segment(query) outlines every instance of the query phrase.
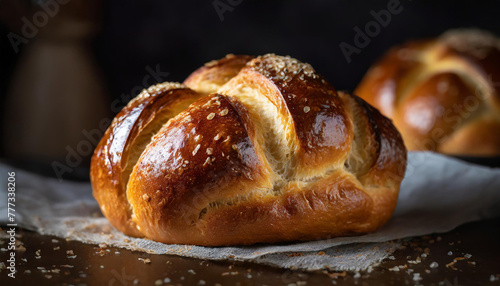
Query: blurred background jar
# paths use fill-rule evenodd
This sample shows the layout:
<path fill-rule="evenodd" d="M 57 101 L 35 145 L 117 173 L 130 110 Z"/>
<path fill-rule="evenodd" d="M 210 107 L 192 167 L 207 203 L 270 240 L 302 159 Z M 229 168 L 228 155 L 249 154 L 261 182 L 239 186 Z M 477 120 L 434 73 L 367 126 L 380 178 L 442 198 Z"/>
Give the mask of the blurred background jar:
<path fill-rule="evenodd" d="M 19 57 L 7 91 L 5 110 L 3 121 L 3 141 L 6 159 L 36 168 L 40 165 L 45 166 L 58 162 L 67 167 L 65 174 L 71 174 L 87 166 L 95 144 L 84 144 L 90 140 L 85 134 L 92 134 L 99 139 L 100 121 L 113 116 L 110 112 L 106 86 L 99 68 L 90 49 L 90 42 L 96 34 L 99 27 L 100 10 L 101 2 L 96 0 L 46 0 L 42 1 L 4 1 L 2 9 L 2 20 L 9 24 L 11 31 L 7 36 L 15 52 L 19 52 Z"/>

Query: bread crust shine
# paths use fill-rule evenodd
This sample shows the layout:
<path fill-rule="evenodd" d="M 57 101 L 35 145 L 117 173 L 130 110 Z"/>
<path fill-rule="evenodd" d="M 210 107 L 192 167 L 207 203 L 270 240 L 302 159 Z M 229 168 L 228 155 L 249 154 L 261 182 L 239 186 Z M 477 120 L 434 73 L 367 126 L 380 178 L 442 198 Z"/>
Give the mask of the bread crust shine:
<path fill-rule="evenodd" d="M 131 139 L 109 138 L 123 134 L 135 134 L 146 128 L 140 122 L 131 120 L 128 127 L 119 127 L 121 119 L 133 115 L 133 102 L 119 114 L 97 148 L 93 158 L 91 175 L 94 194 L 106 216 L 115 227 L 131 236 L 143 236 L 160 242 L 214 246 L 322 239 L 336 236 L 362 234 L 376 230 L 390 218 L 396 205 L 399 188 L 406 168 L 406 150 L 398 132 L 388 119 L 357 97 L 338 92 L 309 66 L 294 59 L 269 54 L 255 58 L 244 56 L 229 56 L 230 65 L 227 58 L 194 72 L 184 83 L 195 90 L 183 87 L 156 94 L 161 98 L 165 97 L 165 109 L 172 105 L 168 101 L 178 97 L 183 103 L 159 120 L 148 121 L 154 128 L 154 135 L 144 144 L 131 145 L 135 153 L 128 155 L 124 151 L 110 160 L 109 150 L 113 140 L 117 140 L 125 147 Z M 114 174 L 125 168 L 112 169 L 114 165 L 134 167 L 126 176 Z M 145 110 L 158 109 L 151 104 Z M 182 108 L 185 103 L 193 101 L 188 107 Z M 212 81 L 217 74 L 223 75 Z"/>

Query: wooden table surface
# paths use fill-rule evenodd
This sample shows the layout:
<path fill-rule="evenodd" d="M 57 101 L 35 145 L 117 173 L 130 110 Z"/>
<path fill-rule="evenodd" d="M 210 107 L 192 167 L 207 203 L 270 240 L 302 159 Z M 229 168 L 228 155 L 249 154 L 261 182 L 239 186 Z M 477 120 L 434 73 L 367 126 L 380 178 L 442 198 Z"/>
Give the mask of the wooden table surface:
<path fill-rule="evenodd" d="M 23 243 L 18 249 L 16 257 L 18 272 L 15 279 L 9 278 L 7 269 L 0 269 L 0 285 L 271 285 L 416 285 L 500 285 L 500 218 L 466 224 L 446 234 L 437 234 L 405 240 L 403 247 L 394 252 L 393 256 L 385 260 L 370 272 L 330 272 L 326 271 L 308 272 L 281 269 L 250 263 L 243 263 L 234 261 L 216 262 L 175 256 L 149 254 L 110 247 L 82 243 L 39 234 L 21 229 L 17 229 L 18 241 Z M 0 261 L 5 263 L 8 258 L 7 246 L 8 237 L 4 226 L 0 240 Z"/>

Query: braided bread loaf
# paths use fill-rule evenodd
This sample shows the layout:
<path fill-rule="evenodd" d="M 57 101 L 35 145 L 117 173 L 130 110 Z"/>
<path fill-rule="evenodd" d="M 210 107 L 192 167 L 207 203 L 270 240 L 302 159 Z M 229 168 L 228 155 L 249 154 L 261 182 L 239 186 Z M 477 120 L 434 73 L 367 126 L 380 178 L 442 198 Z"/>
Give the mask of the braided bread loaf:
<path fill-rule="evenodd" d="M 359 85 L 355 93 L 377 108 L 386 116 L 393 119 L 409 150 L 431 150 L 448 154 L 481 156 L 488 155 L 500 155 L 500 40 L 488 33 L 476 30 L 456 30 L 445 33 L 437 39 L 411 42 L 392 49 L 375 65 L 367 73 Z"/>
<path fill-rule="evenodd" d="M 165 83 L 150 87 L 133 100 L 118 114 L 97 147 L 92 159 L 91 178 L 94 193 L 103 213 L 116 228 L 128 235 L 149 238 L 160 242 L 205 245 L 227 245 L 316 239 L 374 231 L 389 219 L 396 205 L 399 188 L 406 166 L 406 151 L 399 134 L 390 121 L 359 98 L 338 92 L 309 66 L 289 57 L 266 55 L 255 58 L 231 55 L 221 60 L 209 63 L 192 74 L 183 84 Z"/>

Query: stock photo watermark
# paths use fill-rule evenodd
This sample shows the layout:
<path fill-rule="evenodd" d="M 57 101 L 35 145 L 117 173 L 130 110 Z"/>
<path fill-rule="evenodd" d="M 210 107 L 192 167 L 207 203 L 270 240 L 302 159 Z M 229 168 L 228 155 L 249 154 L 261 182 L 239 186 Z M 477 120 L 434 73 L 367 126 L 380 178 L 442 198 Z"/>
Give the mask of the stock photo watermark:
<path fill-rule="evenodd" d="M 212 2 L 213 7 L 219 18 L 221 22 L 223 22 L 225 18 L 224 19 L 224 14 L 228 12 L 233 12 L 236 7 L 240 5 L 243 1 L 244 0 L 216 0 Z"/>
<path fill-rule="evenodd" d="M 6 268 L 9 270 L 7 275 L 11 278 L 15 278 L 17 272 L 16 267 L 16 231 L 17 225 L 15 217 L 16 217 L 16 211 L 15 207 L 16 199 L 16 176 L 15 172 L 8 172 L 7 175 L 7 204 L 7 218 L 8 222 L 6 226 L 9 229 L 5 232 L 8 234 L 8 245 L 7 249 L 9 252 L 8 258 L 6 261 Z"/>
<path fill-rule="evenodd" d="M 127 275 L 125 271 L 125 268 L 121 268 L 121 273 L 114 269 L 111 272 L 114 277 L 109 280 L 108 284 L 109 286 L 118 285 L 125 285 L 123 286 L 130 285 L 134 285 L 137 283 L 134 283 L 136 277 L 131 275 Z"/>
<path fill-rule="evenodd" d="M 71 173 L 83 162 L 84 158 L 92 154 L 98 143 L 112 121 L 110 118 L 104 118 L 100 120 L 98 128 L 90 130 L 83 129 L 81 133 L 86 138 L 82 140 L 75 146 L 67 145 L 65 148 L 67 152 L 64 162 L 54 161 L 50 164 L 57 178 L 61 181 L 65 173 Z M 118 113 L 127 103 L 143 90 L 154 84 L 162 82 L 168 77 L 170 73 L 161 71 L 159 63 L 153 68 L 147 65 L 145 69 L 147 73 L 143 78 L 141 84 L 132 88 L 130 93 L 126 94 L 121 94 L 120 98 L 113 101 L 110 106 L 110 110 L 114 113 Z"/>
<path fill-rule="evenodd" d="M 404 8 L 399 0 L 389 0 L 387 4 L 386 8 L 378 11 L 372 10 L 369 12 L 373 19 L 364 24 L 361 28 L 356 25 L 353 29 L 355 33 L 352 42 L 347 42 L 343 41 L 338 45 L 348 64 L 351 63 L 353 54 L 360 54 L 364 48 L 365 48 L 370 44 L 372 39 L 376 37 L 381 33 L 382 29 L 388 26 L 393 18 L 393 16 L 400 14 Z"/>
<path fill-rule="evenodd" d="M 36 1 L 36 3 L 41 9 L 33 14 L 32 18 L 22 17 L 20 21 L 24 24 L 21 29 L 21 35 L 11 32 L 6 35 L 15 53 L 19 53 L 19 49 L 20 45 L 29 43 L 29 41 L 38 35 L 39 31 L 49 23 L 50 19 L 54 18 L 59 12 L 62 5 L 68 4 L 71 0 L 44 0 L 40 1 Z"/>

